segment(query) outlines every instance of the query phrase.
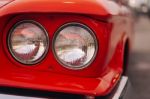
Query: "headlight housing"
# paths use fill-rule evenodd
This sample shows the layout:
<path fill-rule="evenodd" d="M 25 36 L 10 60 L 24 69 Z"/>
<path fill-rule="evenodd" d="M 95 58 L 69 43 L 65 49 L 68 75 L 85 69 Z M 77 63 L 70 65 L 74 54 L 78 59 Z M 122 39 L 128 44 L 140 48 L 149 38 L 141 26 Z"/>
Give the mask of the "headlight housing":
<path fill-rule="evenodd" d="M 55 35 L 53 42 L 53 44 L 54 54 L 59 63 L 60 63 L 65 67 L 74 70 L 82 69 L 88 67 L 93 61 L 97 53 L 98 46 L 96 36 L 95 36 L 93 31 L 87 26 L 83 24 L 79 23 L 68 23 L 59 28 Z"/>
<path fill-rule="evenodd" d="M 34 21 L 28 20 L 24 20 L 14 25 L 10 31 L 8 38 L 8 46 L 11 53 L 14 58 L 18 61 L 23 64 L 30 65 L 31 65 L 35 64 L 39 62 L 44 58 L 48 51 L 49 45 L 49 39 L 48 34 L 44 28 L 38 23 Z"/>

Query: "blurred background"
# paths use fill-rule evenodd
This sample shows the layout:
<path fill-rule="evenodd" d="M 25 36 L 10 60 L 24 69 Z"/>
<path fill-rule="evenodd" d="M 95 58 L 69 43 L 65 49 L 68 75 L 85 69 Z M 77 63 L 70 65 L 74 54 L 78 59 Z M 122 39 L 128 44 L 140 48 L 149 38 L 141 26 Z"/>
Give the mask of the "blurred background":
<path fill-rule="evenodd" d="M 133 12 L 134 16 L 135 24 L 135 29 L 134 27 L 135 33 L 135 34 L 132 51 L 131 51 L 130 55 L 129 66 L 128 70 L 129 78 L 131 84 L 128 88 L 127 94 L 125 99 L 150 99 L 150 93 L 149 95 L 150 89 L 150 85 L 149 87 L 150 81 L 150 0 L 125 0 L 128 4 L 128 5 Z"/>

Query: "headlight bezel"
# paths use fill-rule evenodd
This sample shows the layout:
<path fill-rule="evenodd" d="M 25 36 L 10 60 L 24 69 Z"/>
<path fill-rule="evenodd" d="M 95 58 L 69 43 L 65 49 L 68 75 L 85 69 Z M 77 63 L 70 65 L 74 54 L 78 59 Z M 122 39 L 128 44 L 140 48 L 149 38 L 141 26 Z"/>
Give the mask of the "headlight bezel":
<path fill-rule="evenodd" d="M 66 23 L 65 23 L 58 28 L 54 34 L 52 42 L 52 48 L 53 54 L 57 62 L 63 67 L 70 70 L 82 70 L 90 66 L 96 58 L 98 51 L 99 47 L 98 40 L 96 36 L 96 33 L 87 25 L 83 23 L 79 22 L 68 22 Z M 71 66 L 73 65 L 67 65 L 62 62 L 57 55 L 56 51 L 55 50 L 55 41 L 58 35 L 61 31 L 67 27 L 69 26 L 75 26 L 80 27 L 84 29 L 89 32 L 89 33 L 93 38 L 95 45 L 95 51 L 93 56 L 89 62 L 84 65 L 79 66 L 74 68 L 74 67 Z"/>
<path fill-rule="evenodd" d="M 23 20 L 19 21 L 14 24 L 13 24 L 8 32 L 7 41 L 8 50 L 11 55 L 13 58 L 14 59 L 21 64 L 25 65 L 26 66 L 32 66 L 38 64 L 44 60 L 49 50 L 50 41 L 48 32 L 47 31 L 44 27 L 43 25 L 36 21 L 32 20 Z M 20 59 L 16 57 L 13 51 L 13 49 L 11 45 L 11 39 L 13 32 L 19 25 L 23 24 L 24 23 L 29 23 L 35 25 L 40 29 L 42 30 L 46 38 L 46 42 L 47 40 L 46 45 L 47 46 L 46 49 L 45 48 L 44 52 L 41 57 L 40 56 L 37 60 L 30 62 L 26 63 L 28 62 L 24 62 L 20 60 L 18 60 Z"/>

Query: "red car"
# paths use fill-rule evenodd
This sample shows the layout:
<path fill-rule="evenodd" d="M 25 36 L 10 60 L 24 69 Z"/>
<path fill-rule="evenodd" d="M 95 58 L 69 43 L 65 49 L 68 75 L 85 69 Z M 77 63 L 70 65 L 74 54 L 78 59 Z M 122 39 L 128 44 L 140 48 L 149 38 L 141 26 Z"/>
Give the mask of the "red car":
<path fill-rule="evenodd" d="M 54 92 L 60 92 L 76 94 L 95 97 L 98 96 L 105 96 L 110 94 L 117 84 L 122 76 L 126 72 L 127 66 L 128 53 L 131 45 L 131 38 L 133 31 L 133 25 L 131 13 L 128 8 L 124 5 L 123 0 L 0 0 L 0 71 L 0 86 L 4 86 L 11 87 L 33 89 L 40 90 L 44 90 Z"/>

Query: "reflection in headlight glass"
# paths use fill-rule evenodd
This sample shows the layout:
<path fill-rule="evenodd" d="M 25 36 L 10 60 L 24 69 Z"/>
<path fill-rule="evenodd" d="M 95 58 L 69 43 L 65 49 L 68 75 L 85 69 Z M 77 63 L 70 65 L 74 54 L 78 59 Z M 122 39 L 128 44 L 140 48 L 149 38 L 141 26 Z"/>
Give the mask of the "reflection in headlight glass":
<path fill-rule="evenodd" d="M 26 64 L 33 64 L 38 62 L 47 50 L 48 48 L 48 39 L 46 33 L 43 28 L 35 24 L 28 22 L 24 22 L 26 23 L 22 23 L 16 26 L 16 28 L 14 28 L 11 32 L 10 36 L 9 41 L 10 50 L 15 58 L 20 62 Z"/>
<path fill-rule="evenodd" d="M 56 56 L 60 62 L 64 64 L 65 67 L 74 69 L 78 69 L 85 68 L 89 62 L 91 62 L 96 52 L 96 48 L 97 44 L 95 40 L 95 38 L 92 33 L 92 31 L 88 30 L 88 27 L 87 29 L 77 25 L 78 26 L 68 26 L 64 28 L 60 31 L 59 32 L 56 38 L 54 43 L 54 47 L 56 55 Z"/>

